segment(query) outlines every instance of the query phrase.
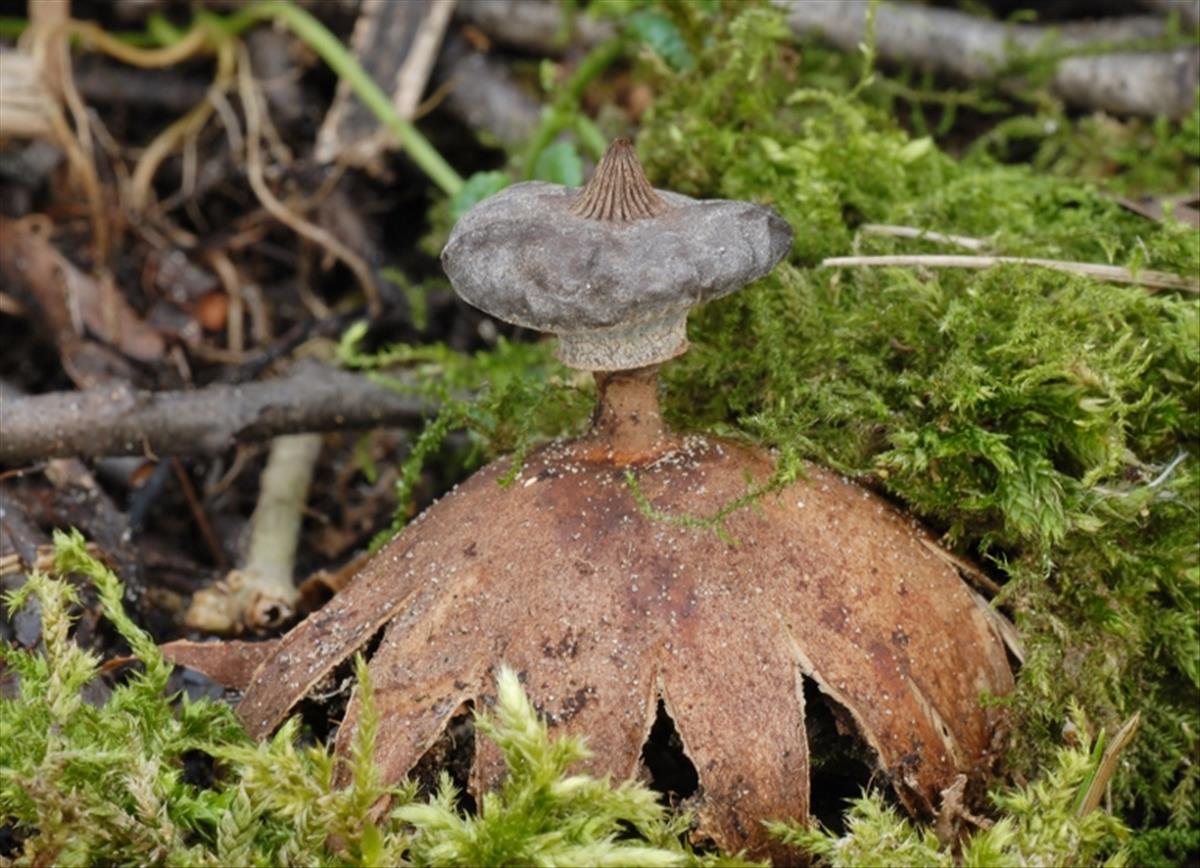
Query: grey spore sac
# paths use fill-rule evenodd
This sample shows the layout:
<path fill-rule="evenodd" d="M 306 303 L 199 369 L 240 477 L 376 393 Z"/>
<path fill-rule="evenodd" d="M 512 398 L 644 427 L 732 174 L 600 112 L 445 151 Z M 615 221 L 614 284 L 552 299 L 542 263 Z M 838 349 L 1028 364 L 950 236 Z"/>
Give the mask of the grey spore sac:
<path fill-rule="evenodd" d="M 560 336 L 560 357 L 568 365 L 587 370 L 619 370 L 661 362 L 683 352 L 687 346 L 685 330 L 687 312 L 692 306 L 727 294 L 768 273 L 791 247 L 792 229 L 774 210 L 747 202 L 693 199 L 684 195 L 651 189 L 627 141 L 616 141 L 585 188 L 578 189 L 542 182 L 518 183 L 479 203 L 459 220 L 441 257 L 454 289 L 469 303 L 502 320 Z M 617 216 L 583 217 L 581 212 Z"/>

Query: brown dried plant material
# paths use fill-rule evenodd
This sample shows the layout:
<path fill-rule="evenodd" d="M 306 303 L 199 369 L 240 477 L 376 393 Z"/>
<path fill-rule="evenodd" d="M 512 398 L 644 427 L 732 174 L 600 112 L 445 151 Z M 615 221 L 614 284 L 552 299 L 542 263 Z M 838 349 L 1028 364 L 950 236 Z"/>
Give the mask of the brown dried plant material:
<path fill-rule="evenodd" d="M 80 270 L 56 248 L 51 240 L 52 222 L 43 215 L 32 215 L 18 220 L 0 217 L 0 271 L 8 281 L 24 289 L 36 303 L 44 327 L 62 354 L 69 369 L 69 357 L 78 344 L 85 329 L 129 357 L 144 361 L 157 361 L 165 350 L 164 338 L 135 312 L 109 276 L 94 277 Z"/>
<path fill-rule="evenodd" d="M 456 0 L 408 0 L 402 3 L 366 3 L 361 6 L 351 39 L 351 50 L 370 77 L 385 88 L 400 117 L 412 119 L 436 59 Z M 375 174 L 383 174 L 382 155 L 395 145 L 395 140 L 354 94 L 346 81 L 342 79 L 317 137 L 315 157 L 321 163 L 335 162 L 365 168 Z"/>
<path fill-rule="evenodd" d="M 6 46 L 0 46 L 0 112 L 4 117 L 4 123 L 0 127 L 0 138 L 39 139 L 52 140 L 54 131 L 45 109 L 46 101 L 50 98 L 40 74 L 38 61 L 29 54 Z"/>
<path fill-rule="evenodd" d="M 803 682 L 807 677 L 848 714 L 875 755 L 879 772 L 910 809 L 931 815 L 941 792 L 961 773 L 979 781 L 992 765 L 1002 712 L 980 705 L 981 694 L 1004 694 L 1013 686 L 1002 643 L 954 568 L 928 551 L 929 535 L 876 496 L 823 470 L 730 515 L 724 526 L 729 538 L 679 517 L 712 514 L 770 476 L 770 458 L 739 446 L 695 437 L 663 444 L 629 465 L 615 463 L 586 442 L 550 446 L 532 455 L 510 487 L 498 486 L 509 461 L 495 462 L 433 508 L 378 555 L 352 585 L 282 640 L 254 677 L 238 712 L 253 735 L 267 736 L 316 683 L 388 625 L 370 668 L 382 722 L 376 755 L 387 781 L 407 774 L 463 704 L 487 705 L 497 664 L 516 667 L 536 705 L 557 728 L 587 736 L 595 755 L 588 768 L 622 779 L 635 773 L 661 698 L 699 775 L 698 834 L 730 850 L 770 851 L 760 819 L 807 816 L 810 802 Z M 496 781 L 502 766 L 494 748 L 479 743 L 473 785 L 480 791 Z M 354 699 L 338 735 L 339 750 L 350 746 L 360 711 Z M 643 506 L 625 477 L 632 471 Z"/>
<path fill-rule="evenodd" d="M 165 658 L 174 664 L 198 671 L 219 684 L 231 689 L 242 690 L 249 685 L 255 671 L 274 649 L 276 639 L 259 642 L 236 640 L 200 642 L 191 640 L 176 640 L 159 647 Z"/>
<path fill-rule="evenodd" d="M 213 633 L 257 632 L 273 628 L 291 619 L 301 595 L 293 580 L 294 564 L 303 515 L 316 463 L 322 447 L 322 435 L 305 433 L 277 437 L 272 441 L 267 464 L 262 474 L 256 507 L 251 520 L 249 544 L 244 563 L 226 576 L 224 580 L 195 594 L 184 623 L 190 628 Z"/>

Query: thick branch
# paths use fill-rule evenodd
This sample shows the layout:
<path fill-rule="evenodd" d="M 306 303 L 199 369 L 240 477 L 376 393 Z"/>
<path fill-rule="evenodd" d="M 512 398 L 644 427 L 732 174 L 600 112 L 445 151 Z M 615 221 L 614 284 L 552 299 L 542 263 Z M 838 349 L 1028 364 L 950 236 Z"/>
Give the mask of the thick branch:
<path fill-rule="evenodd" d="M 475 26 L 496 40 L 512 47 L 539 55 L 560 54 L 570 45 L 592 46 L 614 36 L 615 29 L 610 22 L 579 14 L 570 19 L 570 31 L 564 34 L 564 5 L 533 0 L 459 0 L 455 14 L 458 19 Z"/>
<path fill-rule="evenodd" d="M 446 39 L 434 73 L 440 87 L 449 88 L 444 102 L 447 109 L 475 131 L 488 134 L 506 148 L 525 144 L 538 124 L 541 109 L 538 103 L 515 83 L 507 66 L 472 48 L 459 34 L 451 33 Z"/>
<path fill-rule="evenodd" d="M 1047 49 L 1094 47 L 1135 39 L 1158 38 L 1166 33 L 1161 20 L 1147 17 L 1057 28 L 995 22 L 953 10 L 919 7 L 902 3 L 881 3 L 876 17 L 876 48 L 880 58 L 897 63 L 921 63 L 970 81 L 991 80 L 1002 74 L 1008 65 Z M 1065 58 L 1058 63 L 1050 87 L 1070 103 L 1123 115 L 1185 117 L 1192 109 L 1197 78 L 1200 73 L 1200 48 L 1191 46 L 1169 51 L 1146 53 L 1106 53 Z M 868 0 L 773 0 L 786 11 L 788 25 L 797 35 L 816 34 L 846 51 L 855 51 L 864 40 Z"/>
<path fill-rule="evenodd" d="M 120 386 L 5 400 L 0 411 L 0 464 L 15 465 L 57 456 L 156 455 L 217 454 L 235 443 L 263 441 L 283 434 L 413 423 L 431 408 L 425 401 L 373 383 L 364 376 L 312 363 L 300 363 L 280 379 L 237 386 L 217 385 L 190 392 L 143 392 Z"/>
<path fill-rule="evenodd" d="M 1200 28 L 1200 5 L 1194 0 L 1139 0 L 1142 6 L 1162 16 L 1178 15 L 1182 24 L 1193 29 Z"/>

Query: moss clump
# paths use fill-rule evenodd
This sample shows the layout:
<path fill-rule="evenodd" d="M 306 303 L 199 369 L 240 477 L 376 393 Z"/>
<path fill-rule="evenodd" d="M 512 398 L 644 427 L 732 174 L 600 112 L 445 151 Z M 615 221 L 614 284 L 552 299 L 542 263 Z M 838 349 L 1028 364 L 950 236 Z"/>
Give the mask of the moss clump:
<path fill-rule="evenodd" d="M 16 848 L 1 854 L 15 865 L 125 863 L 208 865 L 316 864 L 325 865 L 463 865 L 712 866 L 749 864 L 736 857 L 697 854 L 682 842 L 691 818 L 665 809 L 658 795 L 635 780 L 618 784 L 570 773 L 571 766 L 589 755 L 582 738 L 551 738 L 512 671 L 501 668 L 495 708 L 477 719 L 477 729 L 500 748 L 509 772 L 498 790 L 483 795 L 478 813 L 464 814 L 448 776 L 431 798 L 422 801 L 413 782 L 385 788 L 373 760 L 378 718 L 364 660 L 356 661 L 363 714 L 348 758 L 350 785 L 334 789 L 336 759 L 321 745 L 304 746 L 297 719 L 290 720 L 270 741 L 252 743 L 225 703 L 174 698 L 166 693 L 170 668 L 150 639 L 125 615 L 118 578 L 86 552 L 81 536 L 56 534 L 58 570 L 86 576 L 96 585 L 101 609 L 130 647 L 137 672 L 113 689 L 105 702 L 83 701 L 84 688 L 100 684 L 99 661 L 72 641 L 70 608 L 80 596 L 65 580 L 34 573 L 23 589 L 6 597 L 10 613 L 36 597 L 43 622 L 44 654 L 3 647 L 3 660 L 20 678 L 20 695 L 0 701 L 0 825 Z M 1100 810 L 1081 816 L 1078 806 L 1100 764 L 1080 712 L 1074 710 L 1081 742 L 1058 752 L 1045 775 L 1023 788 L 997 791 L 992 797 L 1003 817 L 960 847 L 944 844 L 900 818 L 874 794 L 853 803 L 845 836 L 804 828 L 793 821 L 770 823 L 775 837 L 835 864 L 1045 864 L 1091 861 L 1107 852 L 1110 864 L 1120 864 L 1124 826 Z M 391 799 L 391 809 L 379 811 L 382 798 Z"/>
<path fill-rule="evenodd" d="M 1012 704 L 1019 716 L 1011 757 L 1017 772 L 1040 768 L 1057 748 L 1071 695 L 1107 726 L 1140 709 L 1146 724 L 1114 793 L 1115 803 L 1141 827 L 1193 828 L 1200 809 L 1198 785 L 1200 581 L 1195 534 L 1200 504 L 1200 320 L 1196 299 L 1017 266 L 984 271 L 832 270 L 818 267 L 823 257 L 860 253 L 949 252 L 926 243 L 858 234 L 863 223 L 899 224 L 984 239 L 991 252 L 1154 268 L 1191 276 L 1200 275 L 1200 247 L 1189 227 L 1156 224 L 1121 209 L 1086 184 L 994 162 L 982 149 L 957 162 L 857 97 L 804 86 L 781 59 L 784 31 L 773 12 L 754 9 L 740 14 L 697 60 L 696 70 L 669 81 L 638 144 L 656 185 L 696 195 L 751 199 L 777 207 L 797 231 L 791 262 L 751 289 L 706 307 L 691 323 L 692 351 L 665 370 L 669 410 L 681 425 L 740 431 L 780 450 L 786 466 L 813 458 L 882 488 L 946 534 L 958 551 L 984 561 L 1005 584 L 999 603 L 1013 610 L 1029 652 Z"/>
<path fill-rule="evenodd" d="M 448 778 L 429 802 L 418 799 L 415 784 L 383 787 L 373 760 L 377 718 L 363 660 L 357 662 L 363 714 L 350 757 L 350 786 L 333 788 L 336 759 L 322 746 L 299 747 L 299 720 L 290 720 L 271 741 L 254 744 L 224 702 L 175 700 L 165 692 L 171 668 L 148 635 L 131 621 L 121 606 L 123 587 L 110 571 L 86 553 L 81 535 L 56 534 L 58 569 L 87 576 L 95 584 L 102 610 L 131 648 L 139 669 L 98 705 L 83 701 L 83 687 L 97 682 L 99 661 L 73 643 L 69 610 L 79 596 L 66 581 L 36 574 L 6 601 L 11 613 L 35 596 L 40 604 L 45 654 L 0 646 L 4 661 L 20 679 L 20 696 L 0 702 L 0 827 L 17 843 L 16 851 L 1 854 L 17 865 L 165 864 L 200 865 L 318 864 L 323 865 L 574 865 L 669 866 L 737 864 L 735 860 L 696 856 L 680 840 L 690 818 L 670 815 L 655 793 L 636 781 L 618 784 L 570 773 L 571 766 L 589 754 L 580 738 L 551 739 L 512 671 L 500 671 L 496 709 L 478 719 L 478 730 L 501 748 L 509 771 L 499 791 L 485 795 L 476 816 L 462 814 Z M 202 763 L 209 768 L 206 782 L 188 772 Z M 387 796 L 394 807 L 380 815 L 373 809 Z"/>
<path fill-rule="evenodd" d="M 796 823 L 770 823 L 772 833 L 782 841 L 820 858 L 821 863 L 839 868 L 884 862 L 891 866 L 954 868 L 1013 865 L 1092 865 L 1119 866 L 1128 864 L 1128 852 L 1118 844 L 1129 836 L 1121 821 L 1097 809 L 1081 815 L 1079 806 L 1096 768 L 1096 752 L 1086 737 L 1076 745 L 1059 749 L 1043 776 L 1027 786 L 991 792 L 990 799 L 1002 816 L 994 822 L 977 818 L 963 822 L 969 829 L 959 837 L 947 828 L 947 836 L 958 838 L 952 848 L 929 828 L 918 828 L 875 793 L 853 800 L 845 817 L 845 833 L 840 835 L 821 828 L 808 828 Z M 1085 732 L 1085 723 L 1078 709 L 1073 710 L 1080 732 Z"/>

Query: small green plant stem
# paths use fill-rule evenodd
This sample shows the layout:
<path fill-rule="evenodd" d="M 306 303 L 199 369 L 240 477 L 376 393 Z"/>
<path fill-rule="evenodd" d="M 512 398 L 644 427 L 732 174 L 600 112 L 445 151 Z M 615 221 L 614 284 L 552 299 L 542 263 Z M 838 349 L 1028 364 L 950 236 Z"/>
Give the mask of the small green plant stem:
<path fill-rule="evenodd" d="M 876 58 L 876 21 L 880 0 L 872 0 L 867 7 L 864 40 L 859 47 L 863 57 L 861 72 L 859 79 L 852 89 L 847 98 L 852 99 L 858 95 L 861 91 L 873 83 Z"/>
<path fill-rule="evenodd" d="M 123 32 L 111 32 L 112 38 L 132 46 L 145 48 L 156 47 L 161 44 L 161 40 L 152 32 Z M 17 39 L 28 29 L 30 21 L 26 18 L 7 16 L 0 16 L 0 39 Z"/>
<path fill-rule="evenodd" d="M 624 40 L 617 38 L 604 43 L 592 49 L 585 57 L 570 79 L 543 113 L 540 123 L 527 148 L 523 165 L 524 178 L 532 178 L 538 158 L 560 132 L 568 127 L 574 125 L 582 143 L 598 158 L 608 146 L 603 135 L 592 121 L 578 111 L 578 103 L 586 87 L 621 55 L 624 49 Z"/>
<path fill-rule="evenodd" d="M 318 54 L 340 78 L 347 82 L 362 102 L 403 146 L 410 157 L 441 190 L 451 197 L 461 189 L 463 180 L 430 143 L 414 126 L 399 115 L 387 96 L 337 38 L 319 21 L 305 10 L 285 0 L 260 0 L 247 6 L 223 21 L 222 27 L 230 35 L 236 35 L 256 22 L 270 20 L 281 22 Z"/>

